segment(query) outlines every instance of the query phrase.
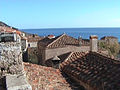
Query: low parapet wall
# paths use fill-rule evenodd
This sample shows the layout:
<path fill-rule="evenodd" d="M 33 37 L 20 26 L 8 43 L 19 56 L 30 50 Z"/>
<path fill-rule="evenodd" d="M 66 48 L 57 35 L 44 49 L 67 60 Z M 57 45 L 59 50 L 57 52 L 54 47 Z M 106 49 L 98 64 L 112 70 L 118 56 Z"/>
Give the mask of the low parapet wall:
<path fill-rule="evenodd" d="M 7 90 L 32 90 L 32 88 L 28 82 L 27 81 L 25 76 L 24 75 L 20 76 L 22 75 L 7 75 L 6 78 L 6 86 Z"/>

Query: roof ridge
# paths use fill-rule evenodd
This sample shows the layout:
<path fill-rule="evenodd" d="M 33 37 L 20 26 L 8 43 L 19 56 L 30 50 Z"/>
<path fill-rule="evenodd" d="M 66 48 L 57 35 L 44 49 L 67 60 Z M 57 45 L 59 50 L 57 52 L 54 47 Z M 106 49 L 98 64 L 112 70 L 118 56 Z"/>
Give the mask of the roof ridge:
<path fill-rule="evenodd" d="M 65 35 L 67 35 L 65 33 L 63 34 L 53 41 L 49 44 L 46 46 L 48 47 L 54 43 Z"/>
<path fill-rule="evenodd" d="M 74 53 L 75 52 L 71 52 L 64 61 L 66 62 Z"/>
<path fill-rule="evenodd" d="M 71 55 L 75 52 L 70 52 L 70 53 L 67 57 L 60 65 L 59 69 L 62 70 L 61 67 L 62 69 L 64 65 L 63 64 L 69 60 L 66 59 L 70 59 L 68 58 L 72 56 Z"/>

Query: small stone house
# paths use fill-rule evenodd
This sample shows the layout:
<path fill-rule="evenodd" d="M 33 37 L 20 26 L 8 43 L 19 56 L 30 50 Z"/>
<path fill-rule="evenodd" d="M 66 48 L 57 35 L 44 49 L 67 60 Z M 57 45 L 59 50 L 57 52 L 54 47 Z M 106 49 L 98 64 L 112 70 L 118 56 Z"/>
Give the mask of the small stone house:
<path fill-rule="evenodd" d="M 0 40 L 2 40 L 2 42 L 8 40 L 6 41 L 14 41 L 15 42 L 16 41 L 21 43 L 22 52 L 25 52 L 26 51 L 28 46 L 27 39 L 25 36 L 25 33 L 22 32 L 18 30 L 14 29 L 10 27 L 6 27 L 0 26 Z M 6 39 L 7 40 L 5 40 L 5 39 Z"/>
<path fill-rule="evenodd" d="M 34 47 L 32 48 L 37 47 L 37 44 L 39 40 L 43 39 L 44 38 L 37 35 L 33 34 L 28 36 L 27 35 L 28 43 L 28 48 L 30 48 Z"/>
<path fill-rule="evenodd" d="M 47 37 L 46 37 L 38 42 L 38 48 L 39 60 L 39 64 L 45 65 L 46 61 L 53 58 L 53 59 L 57 56 L 70 52 L 74 52 L 78 51 L 82 52 L 89 51 L 90 49 L 90 45 L 89 47 L 90 42 L 86 40 L 82 39 L 79 40 L 65 34 L 62 34 L 62 35 L 55 37 L 54 35 L 50 35 Z M 82 43 L 79 43 L 80 42 Z"/>
<path fill-rule="evenodd" d="M 17 30 L 13 29 L 9 27 L 4 27 L 0 26 L 0 41 L 3 42 L 14 42 L 12 41 L 17 42 L 21 42 L 21 37 L 20 36 L 21 32 Z"/>

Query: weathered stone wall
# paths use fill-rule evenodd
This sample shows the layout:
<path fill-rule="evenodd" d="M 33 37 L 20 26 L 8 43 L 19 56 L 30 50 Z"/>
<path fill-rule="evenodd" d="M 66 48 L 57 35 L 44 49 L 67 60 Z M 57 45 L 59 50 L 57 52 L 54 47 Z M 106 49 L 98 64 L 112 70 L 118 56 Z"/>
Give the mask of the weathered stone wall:
<path fill-rule="evenodd" d="M 38 61 L 39 59 L 38 64 L 40 64 L 42 65 L 43 64 L 43 60 L 45 60 L 45 48 L 39 45 L 37 49 L 38 49 Z"/>
<path fill-rule="evenodd" d="M 22 57 L 21 44 L 22 43 L 15 42 L 8 42 L 4 43 L 0 43 L 0 74 L 2 75 L 4 73 L 16 74 L 20 74 L 23 73 Z"/>
<path fill-rule="evenodd" d="M 58 56 L 65 53 L 72 52 L 83 52 L 90 51 L 90 46 L 83 46 L 79 47 L 75 46 L 71 46 L 67 47 L 61 48 L 50 49 L 46 49 L 45 54 L 45 60 L 44 58 L 45 61 L 49 59 L 55 57 L 53 56 Z"/>
<path fill-rule="evenodd" d="M 38 64 L 38 60 L 39 62 L 38 57 L 38 49 L 35 47 L 31 47 L 33 48 L 28 48 L 27 50 L 28 60 L 27 58 L 28 62 L 30 62 L 36 64 Z"/>
<path fill-rule="evenodd" d="M 21 48 L 24 53 L 26 51 L 28 47 L 28 43 L 27 40 L 23 39 L 21 41 L 21 46 L 22 44 Z"/>

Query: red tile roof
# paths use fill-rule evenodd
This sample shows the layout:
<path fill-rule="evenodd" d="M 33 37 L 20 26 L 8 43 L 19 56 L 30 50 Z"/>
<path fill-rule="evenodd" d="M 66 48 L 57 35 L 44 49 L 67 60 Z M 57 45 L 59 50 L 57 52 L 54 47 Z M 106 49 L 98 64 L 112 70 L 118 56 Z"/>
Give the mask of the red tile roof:
<path fill-rule="evenodd" d="M 60 71 L 58 70 L 60 69 L 56 69 L 48 67 L 37 65 L 36 64 L 24 63 L 24 69 L 26 72 L 26 73 L 28 80 L 32 87 L 32 90 L 71 90 L 71 88 L 70 88 L 68 83 L 66 82 L 65 77 L 64 79 Z"/>
<path fill-rule="evenodd" d="M 69 46 L 79 46 L 79 41 L 76 39 L 72 37 L 65 34 L 63 34 L 61 35 L 56 37 L 52 39 L 50 39 L 47 37 L 39 41 L 39 45 L 47 48 L 59 48 Z M 84 38 L 82 41 L 83 45 L 89 45 L 89 41 L 88 40 L 84 40 Z"/>
<path fill-rule="evenodd" d="M 48 35 L 48 38 L 51 39 L 55 38 L 55 36 L 53 35 Z"/>
<path fill-rule="evenodd" d="M 9 27 L 6 27 L 0 26 L 0 32 L 4 32 L 11 33 L 21 34 L 21 32 L 17 30 L 13 29 Z"/>
<path fill-rule="evenodd" d="M 38 41 L 43 39 L 45 37 L 33 36 L 35 37 L 31 36 L 28 36 L 27 38 L 29 43 L 30 42 L 38 42 Z"/>
<path fill-rule="evenodd" d="M 80 53 L 76 52 L 78 53 L 74 53 L 67 59 L 69 60 L 67 60 L 61 64 L 61 70 L 67 74 L 71 77 L 74 77 L 75 79 L 83 82 L 86 83 L 92 87 L 96 88 L 101 90 L 103 89 L 100 89 L 101 87 L 105 89 L 103 90 L 120 90 L 120 77 L 119 79 L 120 73 L 120 62 L 115 60 L 99 54 L 99 53 L 92 52 L 88 53 Z"/>

